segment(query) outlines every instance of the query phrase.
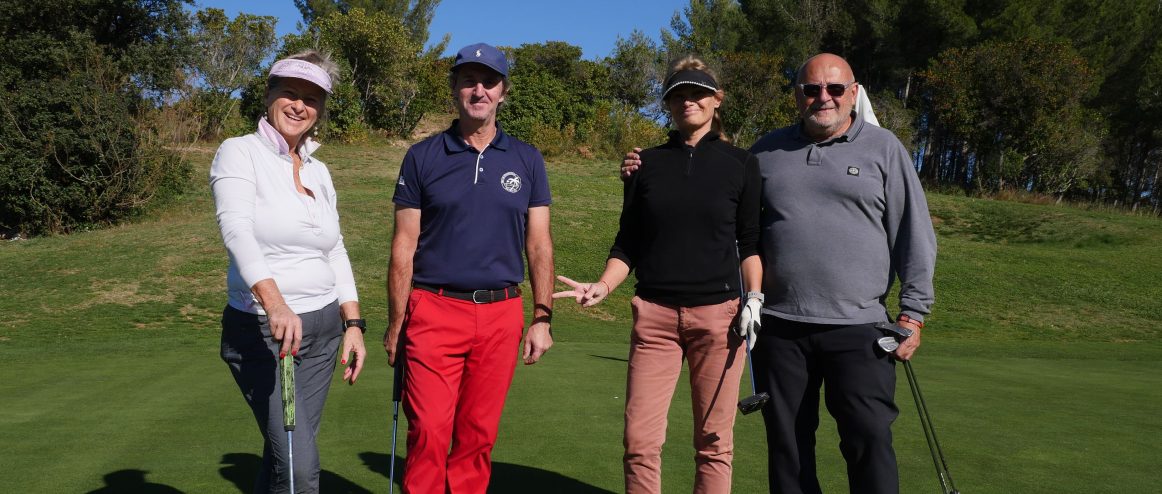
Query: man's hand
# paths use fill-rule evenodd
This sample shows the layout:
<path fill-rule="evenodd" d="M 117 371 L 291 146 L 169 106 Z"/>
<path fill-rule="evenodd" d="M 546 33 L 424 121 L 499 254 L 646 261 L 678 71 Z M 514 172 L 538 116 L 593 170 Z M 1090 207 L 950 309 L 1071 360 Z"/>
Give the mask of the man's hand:
<path fill-rule="evenodd" d="M 903 361 L 910 360 L 920 345 L 921 341 L 921 325 L 915 321 L 906 319 L 902 320 L 897 319 L 896 324 L 912 331 L 912 335 L 900 343 L 900 345 L 894 354 L 897 359 Z"/>
<path fill-rule="evenodd" d="M 402 324 L 398 325 L 392 324 L 386 329 L 383 342 L 388 358 L 389 366 L 394 366 L 396 358 L 400 351 L 399 344 L 399 337 L 401 333 Z"/>
<path fill-rule="evenodd" d="M 629 178 L 641 165 L 640 157 L 639 153 L 643 150 L 639 147 L 635 147 L 631 152 L 626 153 L 620 169 L 622 178 L 625 179 Z"/>
<path fill-rule="evenodd" d="M 761 315 L 762 302 L 756 297 L 749 297 L 739 315 L 739 323 L 736 329 L 737 334 L 745 339 L 748 350 L 752 349 L 757 339 L 757 335 L 761 328 Z"/>
<path fill-rule="evenodd" d="M 550 323 L 542 321 L 532 323 L 525 335 L 522 343 L 523 351 L 523 360 L 526 365 L 536 364 L 543 355 L 553 344 Z"/>

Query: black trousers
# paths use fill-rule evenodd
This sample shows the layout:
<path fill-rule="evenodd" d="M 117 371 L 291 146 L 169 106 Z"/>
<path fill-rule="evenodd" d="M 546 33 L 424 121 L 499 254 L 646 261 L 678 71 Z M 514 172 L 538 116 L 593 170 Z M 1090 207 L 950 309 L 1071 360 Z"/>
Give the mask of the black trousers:
<path fill-rule="evenodd" d="M 824 398 L 828 411 L 835 420 L 840 437 L 840 450 L 846 462 L 850 493 L 896 494 L 900 489 L 890 427 L 899 413 L 894 401 L 895 381 L 895 361 L 877 348 L 876 339 L 883 335 L 871 324 L 844 326 L 801 323 L 764 315 L 762 319 L 762 331 L 754 349 L 753 358 L 759 390 L 770 393 L 771 399 L 763 410 L 767 434 L 770 492 L 782 494 L 819 494 L 821 490 L 816 471 L 815 436 L 819 423 L 820 389 L 824 388 Z"/>

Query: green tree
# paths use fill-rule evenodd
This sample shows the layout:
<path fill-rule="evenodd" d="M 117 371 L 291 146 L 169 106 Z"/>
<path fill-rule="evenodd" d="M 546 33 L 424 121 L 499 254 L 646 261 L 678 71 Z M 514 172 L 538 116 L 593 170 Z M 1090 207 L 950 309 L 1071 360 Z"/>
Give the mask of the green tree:
<path fill-rule="evenodd" d="M 986 42 L 970 48 L 948 50 L 937 58 L 924 76 L 929 89 L 934 116 L 947 133 L 964 142 L 965 165 L 964 176 L 971 175 L 975 185 L 994 190 L 1008 186 L 1061 195 L 1091 178 L 1095 169 L 1097 142 L 1100 130 L 1094 123 L 1096 115 L 1082 104 L 1096 88 L 1098 81 L 1082 58 L 1069 45 L 1029 40 L 1010 42 Z M 1030 95 L 1036 95 L 1036 104 L 1031 104 Z"/>
<path fill-rule="evenodd" d="M 422 46 L 427 42 L 429 35 L 429 27 L 440 0 L 295 0 L 294 4 L 301 12 L 304 20 L 309 27 L 315 27 L 317 21 L 333 14 L 346 14 L 357 9 L 363 10 L 366 14 L 384 13 L 397 19 L 403 24 L 412 42 Z"/>
<path fill-rule="evenodd" d="M 740 2 L 741 10 L 753 27 L 747 33 L 747 46 L 759 47 L 780 55 L 793 64 L 800 63 L 808 57 L 822 50 L 828 38 L 845 37 L 854 31 L 855 22 L 851 11 L 858 11 L 864 2 L 846 2 L 839 0 L 744 0 Z"/>
<path fill-rule="evenodd" d="M 506 131 L 537 146 L 548 155 L 575 151 L 578 142 L 589 141 L 592 133 L 603 133 L 604 129 L 596 128 L 593 123 L 597 111 L 609 111 L 610 106 L 598 104 L 610 100 L 610 69 L 604 64 L 581 59 L 581 48 L 559 41 L 550 41 L 545 43 L 525 44 L 515 48 L 503 48 L 511 62 L 510 77 L 511 91 L 502 108 L 499 118 Z"/>
<path fill-rule="evenodd" d="M 238 117 L 238 99 L 233 96 L 246 87 L 256 77 L 260 76 L 264 61 L 270 57 L 276 42 L 275 31 L 276 18 L 269 16 L 256 16 L 243 13 L 230 20 L 222 9 L 206 9 L 197 12 L 193 33 L 194 44 L 198 54 L 193 60 L 193 69 L 201 84 L 193 96 L 200 100 L 199 108 L 205 120 L 202 138 L 217 138 L 227 120 Z"/>
<path fill-rule="evenodd" d="M 675 12 L 671 19 L 670 26 L 671 32 L 663 30 L 661 34 L 662 44 L 671 59 L 691 53 L 706 58 L 716 58 L 717 54 L 736 51 L 748 26 L 747 20 L 737 0 L 690 0 L 689 4 L 679 13 Z"/>
<path fill-rule="evenodd" d="M 609 71 L 609 84 L 612 97 L 616 100 L 635 109 L 643 109 L 656 103 L 659 96 L 659 89 L 665 74 L 663 65 L 663 57 L 657 44 L 640 31 L 634 30 L 627 39 L 618 36 L 613 54 L 606 59 L 605 63 Z"/>
<path fill-rule="evenodd" d="M 783 65 L 782 56 L 760 53 L 730 52 L 722 54 L 719 73 L 726 97 L 721 112 L 725 131 L 737 145 L 746 147 L 766 133 L 794 122 L 797 114 L 791 92 L 787 90 L 789 80 L 777 69 Z"/>
<path fill-rule="evenodd" d="M 0 48 L 9 55 L 0 60 L 0 198 L 0 231 L 32 234 L 62 232 L 118 221 L 136 213 L 159 197 L 185 186 L 190 168 L 165 148 L 150 124 L 156 105 L 182 83 L 181 69 L 188 55 L 188 18 L 179 1 L 136 1 L 92 0 L 81 2 L 50 0 L 42 2 L 0 1 L 0 9 L 7 14 L 0 19 Z"/>
<path fill-rule="evenodd" d="M 434 91 L 441 68 L 434 54 L 420 55 L 421 45 L 410 38 L 401 20 L 386 12 L 367 13 L 358 8 L 344 14 L 333 13 L 317 20 L 316 24 L 322 45 L 332 50 L 345 64 L 345 75 L 360 94 L 364 121 L 371 127 L 385 130 L 394 135 L 409 136 L 422 116 L 447 100 L 447 91 Z"/>

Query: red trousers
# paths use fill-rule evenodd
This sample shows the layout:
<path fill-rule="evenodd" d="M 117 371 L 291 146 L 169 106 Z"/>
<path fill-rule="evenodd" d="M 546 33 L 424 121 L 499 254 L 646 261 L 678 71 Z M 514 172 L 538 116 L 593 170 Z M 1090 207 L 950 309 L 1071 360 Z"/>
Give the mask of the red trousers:
<path fill-rule="evenodd" d="M 491 471 L 491 451 L 496 440 L 501 413 L 514 372 L 523 326 L 523 309 L 520 297 L 490 304 L 476 304 L 417 289 L 409 296 L 404 343 L 405 383 L 403 403 L 408 423 L 406 464 L 403 485 L 404 492 L 414 494 L 435 494 L 486 493 Z"/>

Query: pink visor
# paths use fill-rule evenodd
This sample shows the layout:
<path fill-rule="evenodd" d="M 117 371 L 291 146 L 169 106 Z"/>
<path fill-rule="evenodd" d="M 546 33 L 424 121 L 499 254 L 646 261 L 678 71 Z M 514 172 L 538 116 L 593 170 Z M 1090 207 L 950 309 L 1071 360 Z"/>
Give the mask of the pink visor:
<path fill-rule="evenodd" d="M 330 77 L 325 70 L 314 64 L 303 60 L 293 59 L 284 59 L 278 61 L 272 66 L 268 77 L 288 77 L 302 79 L 311 82 L 323 89 L 328 93 L 332 93 L 332 86 Z"/>

